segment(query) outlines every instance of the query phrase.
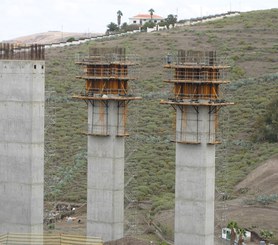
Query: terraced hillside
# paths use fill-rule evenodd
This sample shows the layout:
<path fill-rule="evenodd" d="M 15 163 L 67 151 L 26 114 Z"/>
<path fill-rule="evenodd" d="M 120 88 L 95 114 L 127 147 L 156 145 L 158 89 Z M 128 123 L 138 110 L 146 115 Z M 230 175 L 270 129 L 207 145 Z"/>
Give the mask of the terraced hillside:
<path fill-rule="evenodd" d="M 80 133 L 86 128 L 87 116 L 86 104 L 72 99 L 72 95 L 81 91 L 84 85 L 81 81 L 74 78 L 79 72 L 79 68 L 75 64 L 75 58 L 79 55 L 87 54 L 89 47 L 108 47 L 119 46 L 127 48 L 129 53 L 136 54 L 141 57 L 141 63 L 139 80 L 132 85 L 133 91 L 143 97 L 142 101 L 131 103 L 129 109 L 129 120 L 128 124 L 130 135 L 126 141 L 126 188 L 127 200 L 149 201 L 150 216 L 154 216 L 161 210 L 173 208 L 174 199 L 174 145 L 171 141 L 174 131 L 174 112 L 171 108 L 159 104 L 160 99 L 168 98 L 170 89 L 168 84 L 163 83 L 163 58 L 167 54 L 181 49 L 202 50 L 216 50 L 219 56 L 226 57 L 228 62 L 231 66 L 231 83 L 225 87 L 225 94 L 228 99 L 235 102 L 235 106 L 223 109 L 221 114 L 219 135 L 223 143 L 217 147 L 216 176 L 217 191 L 222 192 L 230 199 L 235 197 L 239 194 L 234 190 L 234 186 L 242 180 L 253 170 L 265 161 L 278 153 L 277 142 L 260 141 L 257 136 L 259 132 L 257 121 L 265 115 L 268 104 L 278 96 L 278 31 L 277 27 L 278 17 L 278 9 L 244 13 L 239 16 L 208 23 L 176 28 L 170 30 L 151 33 L 138 33 L 114 39 L 93 41 L 79 46 L 73 46 L 62 48 L 48 49 L 46 55 L 46 88 L 50 93 L 46 109 L 55 121 L 54 125 L 47 121 L 48 128 L 45 137 L 50 152 L 46 155 L 45 176 L 46 183 L 45 192 L 45 199 L 49 201 L 62 200 L 78 202 L 86 202 L 86 137 Z M 53 104 L 56 108 L 54 114 Z"/>

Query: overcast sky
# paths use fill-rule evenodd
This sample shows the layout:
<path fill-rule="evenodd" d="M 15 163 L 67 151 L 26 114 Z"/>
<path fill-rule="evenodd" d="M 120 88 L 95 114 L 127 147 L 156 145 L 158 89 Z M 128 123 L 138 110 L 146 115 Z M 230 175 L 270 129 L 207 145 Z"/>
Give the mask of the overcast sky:
<path fill-rule="evenodd" d="M 278 8 L 278 0 L 1 0 L 0 5 L 1 12 L 0 17 L 1 28 L 0 37 L 0 41 L 36 33 L 51 31 L 105 33 L 107 26 L 111 21 L 117 23 L 117 11 L 121 10 L 123 14 L 122 22 L 128 22 L 128 18 L 140 13 L 147 13 L 150 8 L 154 9 L 156 14 L 165 17 L 169 14 L 177 14 L 179 19 L 184 19 L 225 12 L 230 11 L 248 11 L 262 9 Z"/>

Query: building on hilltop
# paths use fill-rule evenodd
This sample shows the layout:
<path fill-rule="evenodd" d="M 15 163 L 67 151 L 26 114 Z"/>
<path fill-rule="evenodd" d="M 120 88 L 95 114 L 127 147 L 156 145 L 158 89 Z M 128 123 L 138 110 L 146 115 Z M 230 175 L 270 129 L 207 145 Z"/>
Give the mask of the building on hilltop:
<path fill-rule="evenodd" d="M 129 24 L 134 24 L 143 25 L 147 22 L 153 21 L 151 22 L 156 23 L 162 22 L 165 18 L 162 17 L 158 15 L 153 14 L 152 16 L 149 14 L 139 14 L 130 18 L 129 19 Z"/>

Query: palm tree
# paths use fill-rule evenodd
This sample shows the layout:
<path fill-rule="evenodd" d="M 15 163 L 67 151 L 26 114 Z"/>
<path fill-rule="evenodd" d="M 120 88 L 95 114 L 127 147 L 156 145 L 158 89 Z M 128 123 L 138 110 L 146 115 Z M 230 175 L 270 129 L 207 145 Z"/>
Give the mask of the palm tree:
<path fill-rule="evenodd" d="M 119 9 L 117 12 L 117 23 L 119 28 L 121 24 L 121 16 L 123 16 L 123 14 Z"/>
<path fill-rule="evenodd" d="M 238 225 L 237 222 L 234 221 L 230 221 L 227 226 L 227 228 L 230 228 L 231 230 L 231 234 L 230 245 L 234 245 L 235 240 L 236 238 L 236 234 L 238 229 Z"/>
<path fill-rule="evenodd" d="M 244 241 L 244 237 L 246 237 L 246 230 L 243 228 L 238 228 L 237 231 L 238 236 L 239 234 L 239 238 L 238 245 L 242 245 Z"/>
<path fill-rule="evenodd" d="M 151 21 L 153 18 L 153 14 L 155 11 L 151 8 L 149 11 L 151 16 Z"/>

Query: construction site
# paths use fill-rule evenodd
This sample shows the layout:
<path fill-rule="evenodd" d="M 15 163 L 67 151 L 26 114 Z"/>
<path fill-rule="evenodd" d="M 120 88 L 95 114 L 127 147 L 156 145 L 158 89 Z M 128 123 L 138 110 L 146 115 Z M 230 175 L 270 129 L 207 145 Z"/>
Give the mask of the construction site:
<path fill-rule="evenodd" d="M 44 203 L 44 193 L 48 193 L 61 183 L 53 178 L 51 186 L 44 181 L 45 161 L 52 162 L 51 157 L 56 157 L 53 148 L 51 138 L 45 137 L 46 132 L 51 131 L 51 123 L 55 123 L 49 116 L 49 104 L 54 96 L 45 87 L 45 72 L 48 68 L 45 61 L 45 50 L 43 45 L 35 45 L 20 47 L 9 44 L 0 44 L 1 81 L 0 104 L 1 115 L 0 124 L 2 129 L 0 157 L 1 170 L 0 181 L 0 197 L 2 210 L 0 212 L 0 243 L 7 244 L 19 243 L 28 244 L 174 244 L 212 245 L 226 244 L 230 241 L 215 240 L 218 229 L 229 222 L 229 215 L 239 203 L 233 202 L 234 206 L 228 210 L 226 189 L 216 188 L 216 147 L 221 145 L 223 138 L 218 129 L 220 124 L 225 125 L 226 118 L 220 118 L 220 113 L 232 103 L 223 88 L 229 81 L 230 65 L 226 58 L 213 51 L 203 51 L 214 49 L 200 48 L 199 51 L 189 49 L 161 52 L 160 60 L 149 59 L 148 74 L 140 74 L 139 66 L 146 66 L 146 60 L 138 58 L 137 54 L 131 54 L 128 45 L 101 48 L 101 45 L 89 46 L 77 55 L 71 46 L 66 48 L 76 55 L 66 57 L 60 49 L 49 51 L 63 57 L 60 62 L 68 62 L 65 57 L 74 61 L 77 72 L 73 76 L 70 70 L 72 83 L 82 87 L 82 91 L 68 89 L 70 98 L 76 104 L 70 110 L 76 110 L 71 116 L 78 114 L 84 106 L 86 113 L 86 122 L 73 118 L 70 122 L 74 127 L 68 127 L 69 135 L 79 134 L 76 125 L 85 124 L 79 128 L 82 138 L 86 140 L 86 200 L 81 203 L 66 201 L 59 201 L 59 191 L 53 202 Z M 163 172 L 152 173 L 149 166 L 156 161 L 161 169 L 167 164 L 160 160 L 168 157 L 169 149 L 174 149 L 175 182 L 173 187 L 168 187 L 169 174 L 162 178 L 162 184 L 156 185 L 147 181 L 143 185 L 154 187 L 162 196 L 165 188 L 171 189 L 174 194 L 174 210 L 169 207 L 167 211 L 156 211 L 152 203 L 142 198 L 143 194 L 150 196 L 145 187 L 135 188 L 141 174 L 135 166 L 142 167 L 143 157 L 135 162 L 130 154 L 146 155 L 149 151 L 142 147 L 141 132 L 147 134 L 153 125 L 149 126 L 147 121 L 156 114 L 162 114 L 161 124 L 165 123 L 167 130 L 160 126 L 161 134 L 157 134 L 158 130 L 147 139 L 146 147 L 151 148 L 163 140 L 158 158 L 144 166 L 151 179 Z M 148 94 L 142 94 L 137 85 L 143 75 L 145 82 L 152 71 L 163 74 L 149 80 L 159 80 L 159 91 L 153 86 Z M 144 100 L 150 100 L 151 96 L 155 97 L 155 109 L 148 114 L 136 113 L 136 106 Z M 173 235 L 161 225 L 166 220 L 171 220 L 173 215 Z M 133 124 L 145 122 L 133 138 Z M 139 220 L 135 213 L 145 212 L 147 218 Z M 147 239 L 137 240 L 138 235 L 151 234 Z M 59 71 L 53 70 L 51 76 L 58 78 Z M 69 107 L 68 98 L 59 101 Z M 224 138 L 224 146 L 220 151 L 227 151 L 227 143 Z M 133 151 L 125 151 L 133 143 Z M 68 140 L 61 139 L 72 149 Z M 59 63 L 47 62 L 59 67 Z M 130 119 L 136 115 L 139 120 Z M 173 120 L 174 129 L 169 126 Z M 161 222 L 156 222 L 161 214 Z M 136 147 L 142 152 L 136 153 Z M 75 171 L 81 165 L 75 165 Z M 246 188 L 243 184 L 238 189 Z M 221 158 L 223 165 L 226 159 Z M 175 112 L 171 113 L 171 106 Z M 81 180 L 77 179 L 75 185 Z M 139 86 L 145 86 L 143 82 Z"/>
<path fill-rule="evenodd" d="M 174 84 L 174 96 L 167 101 L 161 101 L 160 104 L 169 104 L 176 109 L 176 172 L 175 223 L 175 245 L 183 244 L 186 238 L 197 244 L 214 245 L 214 202 L 215 144 L 219 143 L 216 138 L 218 111 L 221 107 L 232 104 L 220 97 L 220 85 L 227 82 L 225 78 L 228 67 L 218 59 L 215 52 L 191 52 L 180 50 L 177 55 L 168 55 L 164 67 L 168 72 L 166 82 Z M 73 96 L 74 99 L 85 101 L 88 108 L 88 126 L 84 134 L 88 139 L 87 154 L 88 163 L 87 202 L 87 237 L 100 237 L 105 242 L 123 238 L 124 234 L 124 139 L 128 134 L 126 128 L 128 102 L 142 99 L 134 96 L 128 89 L 128 82 L 136 80 L 136 67 L 139 61 L 134 54 L 127 57 L 125 48 L 90 48 L 88 56 L 80 57 L 76 64 L 82 67 L 82 74 L 76 78 L 85 81 L 85 87 L 81 94 Z M 37 234 L 43 232 L 43 182 L 44 162 L 44 47 L 36 45 L 21 49 L 8 44 L 1 45 L 2 84 L 7 84 L 1 99 L 1 114 L 6 116 L 0 121 L 3 129 L 1 158 L 7 160 L 8 165 L 1 161 L 3 171 L 1 198 L 3 207 L 1 217 L 1 233 L 32 233 Z M 19 152 L 27 159 L 16 158 L 13 152 Z M 3 214 L 12 213 L 11 208 L 20 211 L 7 217 Z M 13 116 L 15 111 L 21 112 Z M 12 137 L 17 129 L 16 137 Z M 22 172 L 15 171 L 19 167 Z M 18 205 L 23 209 L 15 209 Z"/>

